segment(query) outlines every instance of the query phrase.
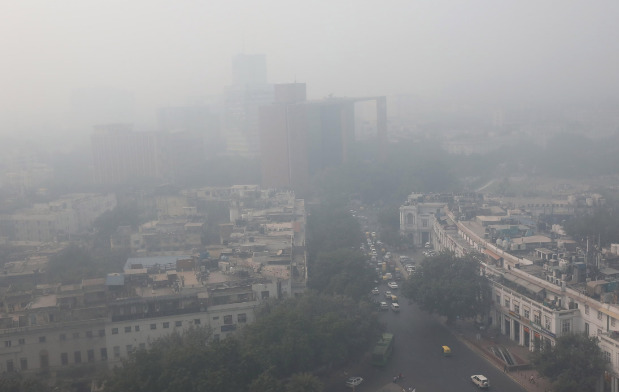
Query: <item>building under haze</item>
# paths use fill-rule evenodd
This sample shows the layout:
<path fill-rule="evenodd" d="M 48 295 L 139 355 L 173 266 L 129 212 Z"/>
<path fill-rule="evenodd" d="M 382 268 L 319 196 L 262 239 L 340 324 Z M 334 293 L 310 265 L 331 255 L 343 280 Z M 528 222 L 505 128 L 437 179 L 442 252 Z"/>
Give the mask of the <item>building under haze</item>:
<path fill-rule="evenodd" d="M 258 54 L 254 55 L 241 54 L 234 57 L 232 63 L 233 79 L 232 84 L 224 89 L 223 116 L 223 128 L 226 141 L 226 150 L 229 154 L 238 155 L 256 155 L 260 153 L 259 121 L 259 108 L 264 105 L 271 104 L 274 98 L 273 85 L 267 82 L 266 61 L 266 56 Z"/>
<path fill-rule="evenodd" d="M 152 132 L 136 132 L 132 130 L 132 126 L 127 124 L 109 124 L 95 127 L 95 131 L 91 139 L 92 143 L 94 180 L 95 184 L 102 185 L 114 185 L 123 184 L 136 179 L 163 179 L 164 167 L 162 148 L 162 138 L 160 133 Z"/>
<path fill-rule="evenodd" d="M 328 167 L 335 167 L 349 160 L 352 146 L 355 140 L 355 126 L 354 111 L 356 102 L 371 100 L 377 101 L 377 114 L 379 134 L 379 140 L 386 140 L 386 107 L 384 97 L 360 98 L 330 98 L 314 101 L 306 101 L 306 85 L 299 83 L 274 85 L 275 103 L 260 108 L 260 124 L 262 175 L 263 186 L 270 187 L 289 188 L 302 195 L 307 192 L 311 176 Z"/>

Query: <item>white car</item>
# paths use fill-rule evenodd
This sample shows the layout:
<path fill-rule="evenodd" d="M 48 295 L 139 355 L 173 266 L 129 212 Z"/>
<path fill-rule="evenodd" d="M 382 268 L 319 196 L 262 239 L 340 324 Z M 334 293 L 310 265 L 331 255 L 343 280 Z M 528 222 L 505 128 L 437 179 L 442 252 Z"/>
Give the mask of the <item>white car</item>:
<path fill-rule="evenodd" d="M 346 383 L 345 383 L 347 387 L 353 388 L 358 386 L 363 382 L 363 378 L 359 377 L 351 377 L 347 379 Z"/>
<path fill-rule="evenodd" d="M 489 388 L 489 382 L 487 378 L 485 376 L 481 375 L 473 375 L 472 374 L 471 379 L 474 384 L 480 388 L 486 389 Z"/>
<path fill-rule="evenodd" d="M 389 288 L 394 289 L 398 289 L 398 284 L 395 282 L 389 282 L 388 285 Z"/>
<path fill-rule="evenodd" d="M 387 302 L 382 301 L 381 303 L 380 301 L 380 309 L 383 310 L 388 310 L 389 308 L 389 304 L 388 306 Z"/>
<path fill-rule="evenodd" d="M 372 294 L 375 295 L 379 295 L 380 293 L 379 289 L 377 288 L 375 288 L 372 290 Z"/>

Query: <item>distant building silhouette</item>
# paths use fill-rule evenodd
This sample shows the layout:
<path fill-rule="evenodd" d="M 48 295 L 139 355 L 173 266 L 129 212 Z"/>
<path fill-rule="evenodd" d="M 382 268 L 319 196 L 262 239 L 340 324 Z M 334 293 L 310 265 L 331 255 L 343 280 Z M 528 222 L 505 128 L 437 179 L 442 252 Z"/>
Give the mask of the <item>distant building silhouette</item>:
<path fill-rule="evenodd" d="M 148 179 L 159 179 L 163 178 L 164 171 L 162 147 L 162 134 L 155 132 L 134 132 L 130 124 L 109 124 L 96 126 L 91 139 L 92 143 L 93 159 L 94 183 L 100 185 L 114 185 L 123 184 L 135 178 Z"/>
<path fill-rule="evenodd" d="M 293 189 L 297 194 L 304 195 L 308 190 L 311 176 L 328 167 L 334 167 L 346 162 L 350 156 L 350 149 L 355 139 L 354 102 L 370 100 L 377 100 L 377 116 L 380 142 L 386 140 L 386 106 L 384 97 L 358 98 L 331 98 L 315 101 L 306 101 L 306 84 L 294 83 L 292 84 L 277 84 L 274 89 L 275 103 L 260 108 L 260 124 L 262 175 L 263 186 Z"/>

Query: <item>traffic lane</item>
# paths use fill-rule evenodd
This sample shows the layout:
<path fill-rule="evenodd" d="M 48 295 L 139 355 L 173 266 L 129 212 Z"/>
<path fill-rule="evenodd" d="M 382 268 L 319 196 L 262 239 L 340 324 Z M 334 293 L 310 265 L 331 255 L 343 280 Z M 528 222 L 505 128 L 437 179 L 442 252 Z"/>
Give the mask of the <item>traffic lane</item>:
<path fill-rule="evenodd" d="M 474 374 L 482 374 L 489 378 L 492 389 L 510 392 L 523 392 L 523 388 L 477 353 L 464 344 L 446 327 L 434 317 L 420 310 L 415 304 L 409 305 L 407 301 L 401 301 L 402 310 L 397 314 L 391 311 L 382 313 L 380 319 L 387 324 L 387 331 L 395 333 L 395 343 L 393 357 L 384 369 L 375 369 L 368 374 L 368 386 L 363 390 L 372 391 L 377 390 L 386 383 L 393 381 L 393 377 L 401 373 L 405 377 L 397 383 L 405 388 L 414 387 L 418 392 L 431 391 L 477 391 L 469 377 Z M 442 345 L 451 346 L 453 353 L 453 357 L 444 357 L 440 349 Z"/>

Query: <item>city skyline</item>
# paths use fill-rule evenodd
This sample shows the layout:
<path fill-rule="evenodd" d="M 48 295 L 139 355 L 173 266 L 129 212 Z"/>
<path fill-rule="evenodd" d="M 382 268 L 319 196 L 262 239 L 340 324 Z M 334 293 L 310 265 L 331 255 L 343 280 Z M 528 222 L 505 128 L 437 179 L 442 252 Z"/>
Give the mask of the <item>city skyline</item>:
<path fill-rule="evenodd" d="M 498 4 L 489 1 L 457 2 L 394 2 L 378 7 L 372 2 L 287 3 L 273 0 L 262 3 L 259 11 L 251 2 L 241 1 L 203 4 L 156 2 L 56 3 L 38 2 L 4 4 L 7 22 L 1 27 L 5 61 L 0 66 L 0 135 L 62 137 L 78 132 L 90 134 L 93 125 L 78 121 L 90 91 L 103 97 L 102 101 L 119 106 L 130 122 L 154 129 L 157 108 L 205 101 L 222 93 L 232 82 L 232 58 L 238 53 L 266 55 L 268 79 L 270 83 L 304 82 L 309 86 L 308 99 L 319 99 L 331 94 L 344 97 L 404 94 L 460 102 L 502 105 L 513 103 L 597 102 L 614 99 L 619 82 L 617 53 L 612 48 L 619 35 L 614 19 L 619 5 L 609 1 L 590 3 L 552 1 L 542 3 L 509 1 Z M 102 103 L 93 98 L 93 106 Z"/>

